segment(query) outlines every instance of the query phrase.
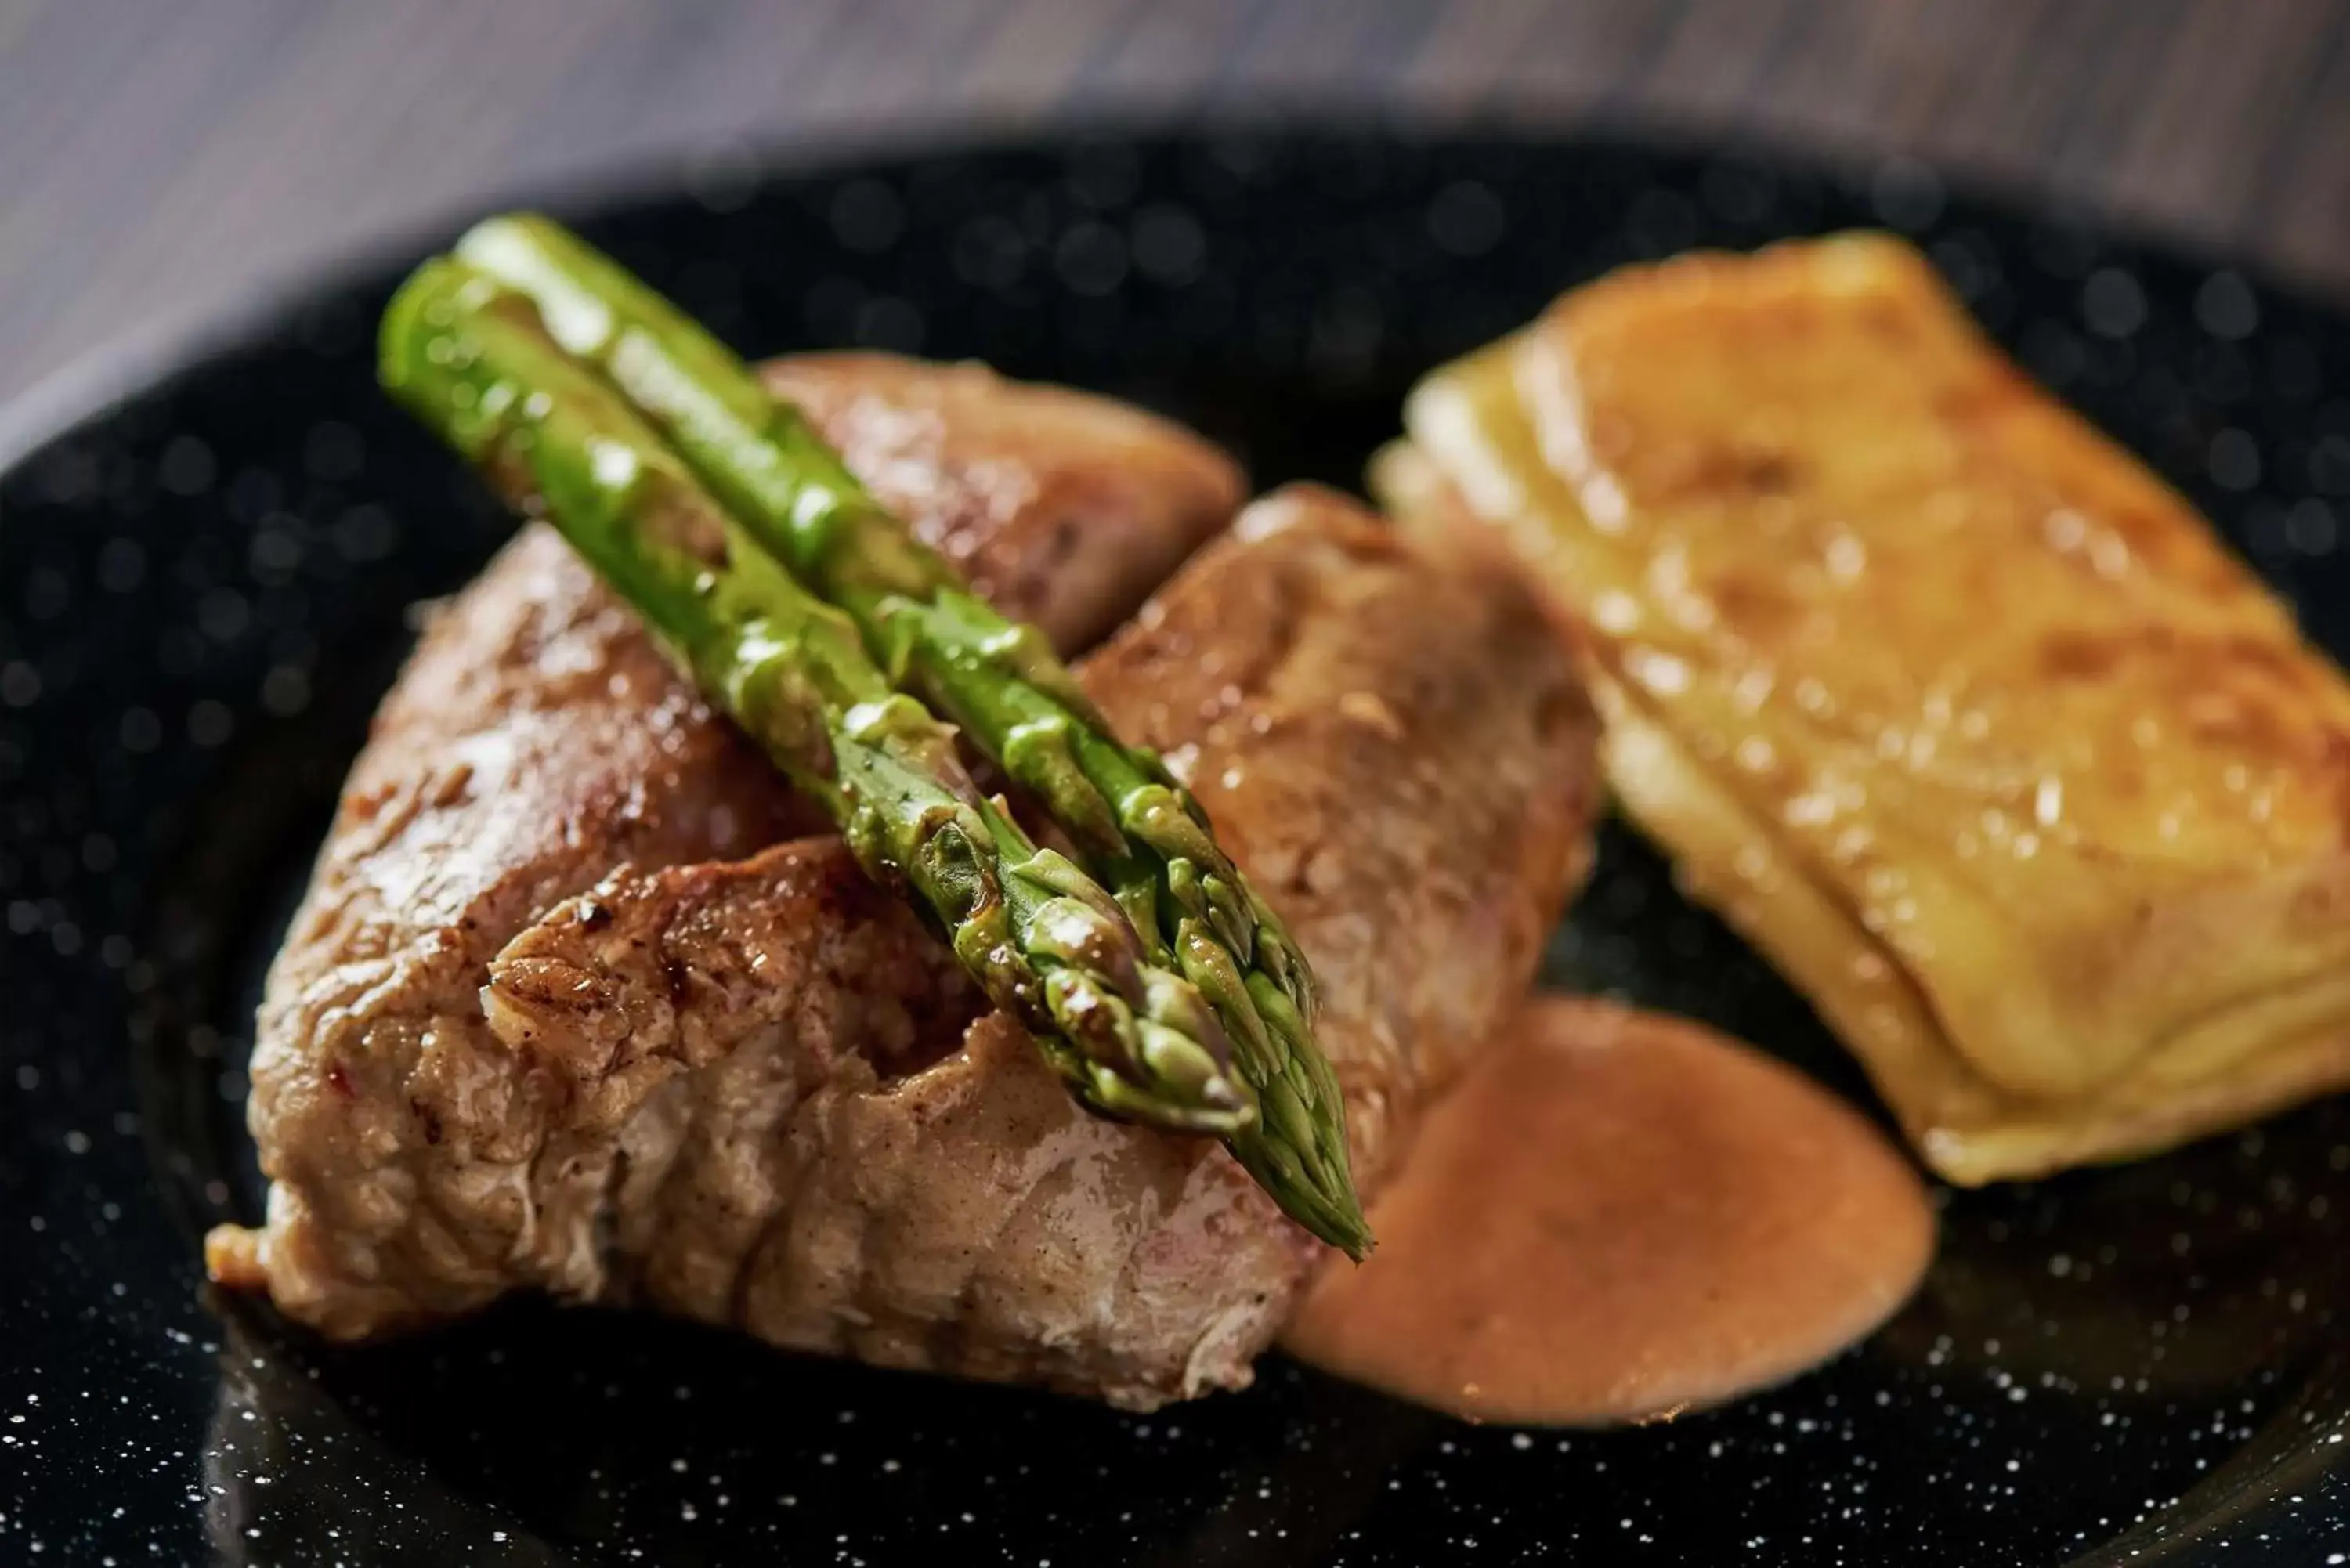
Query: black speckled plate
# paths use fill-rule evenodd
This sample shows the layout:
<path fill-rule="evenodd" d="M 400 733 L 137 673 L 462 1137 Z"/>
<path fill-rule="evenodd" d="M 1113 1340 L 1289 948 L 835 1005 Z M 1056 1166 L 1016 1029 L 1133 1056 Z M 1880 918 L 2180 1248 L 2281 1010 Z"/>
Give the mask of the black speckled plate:
<path fill-rule="evenodd" d="M 1881 1334 L 1818 1373 L 1726 1410 L 1605 1435 L 1468 1428 L 1270 1359 L 1259 1389 L 1139 1419 L 1048 1397 L 870 1372 L 659 1321 L 522 1303 L 455 1329 L 368 1350 L 323 1347 L 250 1303 L 206 1295 L 196 1245 L 206 1223 L 255 1212 L 241 1069 L 257 983 L 363 725 L 405 645 L 408 606 L 462 583 L 507 526 L 464 473 L 372 389 L 369 327 L 398 267 L 360 271 L 68 406 L 22 414 L 0 443 L 0 1563 L 1197 1563 L 2320 1564 L 2350 1558 L 2343 1312 L 2350 1303 L 2350 1108 L 2334 1102 L 2153 1162 L 1951 1199 L 1940 1259 L 1916 1301 Z M 1914 168 L 1826 176 L 1747 157 L 1588 143 L 1256 131 L 1218 139 L 1101 140 L 864 161 L 811 173 L 702 168 L 672 189 L 587 214 L 590 233 L 749 350 L 858 342 L 962 357 L 1128 395 L 1190 419 L 1243 452 L 1260 480 L 1354 479 L 1417 372 L 1521 322 L 1559 289 L 1625 260 L 1868 223 L 1911 232 L 2024 363 L 2196 496 L 2337 654 L 2350 652 L 2350 322 L 2216 268 L 2141 248 L 2077 222 L 1957 199 Z M 1552 978 L 1695 1014 L 1783 1053 L 1864 1102 L 1867 1092 L 1802 1002 L 1716 923 L 1680 901 L 1655 855 L 1611 829 L 1596 881 L 1557 940 Z"/>

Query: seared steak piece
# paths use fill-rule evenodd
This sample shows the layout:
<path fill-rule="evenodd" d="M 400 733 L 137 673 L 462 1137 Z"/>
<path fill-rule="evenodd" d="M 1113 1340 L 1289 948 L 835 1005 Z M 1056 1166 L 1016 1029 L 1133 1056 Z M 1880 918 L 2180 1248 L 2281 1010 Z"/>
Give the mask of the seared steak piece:
<path fill-rule="evenodd" d="M 476 855 L 456 821 L 420 839 L 341 824 L 265 1006 L 252 1118 L 275 1184 L 267 1230 L 220 1237 L 215 1269 L 267 1287 L 289 1314 L 345 1336 L 460 1311 L 509 1287 L 645 1304 L 740 1326 L 775 1342 L 899 1366 L 1040 1383 L 1138 1407 L 1243 1383 L 1318 1252 L 1214 1144 L 1095 1120 L 1074 1106 L 1014 1026 L 981 1008 L 944 950 L 901 904 L 866 883 L 836 839 L 685 847 L 719 779 L 645 770 L 626 810 L 581 811 L 576 779 L 606 777 L 610 740 L 583 726 L 580 753 L 536 756 L 494 804 L 458 792 L 423 810 L 537 822 L 575 881 Z M 1082 671 L 1120 732 L 1160 747 L 1200 792 L 1225 839 L 1318 966 L 1327 1000 L 1321 1034 L 1347 1088 L 1358 1177 L 1373 1185 L 1394 1159 L 1411 1111 L 1518 998 L 1585 848 L 1594 798 L 1591 719 L 1552 627 L 1510 570 L 1475 556 L 1424 556 L 1337 497 L 1295 491 L 1255 506 Z M 534 617 L 602 597 L 537 539 L 517 546 L 448 614 L 503 648 L 520 624 L 517 572 L 545 576 Z M 449 742 L 396 702 L 359 773 L 392 772 L 433 803 L 420 760 Z M 346 951 L 332 910 L 355 899 L 421 913 L 391 961 Z M 470 888 L 530 887 L 498 903 L 495 932 L 465 904 L 408 896 L 449 859 Z M 513 691 L 456 732 L 494 736 L 534 701 Z M 402 688 L 465 640 L 444 623 Z M 771 782 L 768 823 L 788 816 L 788 795 Z M 730 776 L 746 764 L 738 751 L 704 765 Z"/>
<path fill-rule="evenodd" d="M 625 864 L 644 867 L 739 857 L 824 823 L 670 667 L 637 622 L 550 529 L 530 526 L 433 622 L 377 718 L 266 990 L 257 1028 L 249 1117 L 272 1182 L 267 1276 L 282 1306 L 338 1335 L 473 1307 L 507 1287 L 514 1239 L 534 1226 L 536 1198 L 511 1166 L 536 1136 L 520 1102 L 529 1087 L 487 1034 L 479 994 L 492 957 L 546 910 Z M 777 363 L 767 370 L 808 395 L 828 440 L 927 535 L 989 571 L 1067 651 L 1128 614 L 1156 585 L 1124 562 L 1179 559 L 1227 524 L 1243 492 L 1234 466 L 1190 432 L 1106 399 L 1004 381 L 983 370 L 862 355 Z M 214 1260 L 231 1272 L 257 1267 L 226 1231 Z M 1021 438 L 990 443 L 964 424 L 1002 434 L 1013 421 Z"/>
<path fill-rule="evenodd" d="M 771 1341 L 890 1365 L 1045 1384 L 1141 1408 L 1210 1387 L 1243 1386 L 1319 1251 L 1214 1143 L 1102 1122 L 1078 1110 L 1009 1019 L 971 1015 L 950 957 L 902 905 L 869 888 L 837 839 L 786 843 L 746 862 L 622 872 L 524 932 L 494 962 L 484 1002 L 499 1042 L 556 1080 L 533 1173 L 540 1222 L 515 1272 L 568 1296 L 627 1299 L 743 1327 Z M 1211 546 L 1082 671 L 1119 732 L 1163 748 L 1202 796 L 1226 845 L 1284 916 L 1324 981 L 1322 1039 L 1347 1091 L 1357 1174 L 1369 1188 L 1391 1167 L 1410 1114 L 1521 996 L 1582 855 L 1593 806 L 1592 724 L 1555 637 L 1514 576 L 1478 561 L 1436 567 L 1338 497 L 1291 491 L 1244 513 L 1241 536 Z"/>

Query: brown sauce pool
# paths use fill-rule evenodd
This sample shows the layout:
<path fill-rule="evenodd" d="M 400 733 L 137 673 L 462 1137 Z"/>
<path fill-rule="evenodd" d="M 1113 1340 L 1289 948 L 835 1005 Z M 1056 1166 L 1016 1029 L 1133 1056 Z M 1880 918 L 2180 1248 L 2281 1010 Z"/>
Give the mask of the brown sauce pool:
<path fill-rule="evenodd" d="M 1936 1222 L 1919 1178 L 1867 1119 L 1789 1066 L 1690 1022 L 1583 1000 L 1537 999 L 1476 1059 L 1461 1083 L 1430 1110 L 1405 1168 L 1374 1204 L 1378 1251 L 1359 1268 L 1336 1257 L 1316 1279 L 1282 1339 L 1288 1352 L 1327 1371 L 1471 1419 L 1581 1426 L 1637 1420 L 1714 1403 L 1790 1378 L 1868 1333 L 1894 1311 L 1916 1285 L 1932 1252 Z"/>

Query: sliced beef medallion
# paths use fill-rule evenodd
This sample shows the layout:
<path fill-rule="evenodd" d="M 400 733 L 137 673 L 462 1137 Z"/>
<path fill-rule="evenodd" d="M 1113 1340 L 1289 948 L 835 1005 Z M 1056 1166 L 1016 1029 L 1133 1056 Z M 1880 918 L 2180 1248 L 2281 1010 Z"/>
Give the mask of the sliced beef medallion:
<path fill-rule="evenodd" d="M 498 955 L 484 1002 L 498 1040 L 556 1083 L 530 1177 L 542 1220 L 514 1272 L 567 1296 L 629 1300 L 738 1326 L 778 1343 L 890 1365 L 1043 1384 L 1139 1408 L 1213 1387 L 1243 1386 L 1319 1251 L 1216 1144 L 1100 1121 L 1077 1108 L 1008 1018 L 977 1018 L 947 954 L 906 908 L 868 887 L 837 839 L 786 843 L 746 862 L 624 872 L 553 911 Z M 1411 1115 L 1519 1000 L 1584 855 L 1595 802 L 1591 720 L 1554 633 L 1509 569 L 1475 558 L 1439 566 L 1335 495 L 1298 490 L 1258 504 L 1082 669 L 1084 682 L 1121 733 L 1161 748 L 1201 795 L 1227 846 L 1284 916 L 1323 981 L 1320 1040 L 1341 1075 L 1357 1179 L 1374 1188 L 1399 1155 Z"/>
<path fill-rule="evenodd" d="M 265 1278 L 289 1313 L 343 1336 L 473 1307 L 509 1287 L 516 1240 L 536 1231 L 537 1199 L 515 1165 L 539 1137 L 530 1097 L 540 1086 L 488 1034 L 480 995 L 491 958 L 547 909 L 626 864 L 642 867 L 738 857 L 824 824 L 661 658 L 635 618 L 547 527 L 530 526 L 439 614 L 379 713 L 267 986 L 257 1026 L 249 1118 L 272 1184 L 265 1250 L 224 1231 L 213 1251 L 224 1275 Z M 765 372 L 808 400 L 824 434 L 927 536 L 978 565 L 1067 651 L 1080 650 L 1159 585 L 1129 563 L 1177 561 L 1228 524 L 1243 492 L 1234 465 L 1189 431 L 1107 399 L 1003 380 L 983 369 L 868 355 L 778 361 Z"/>
<path fill-rule="evenodd" d="M 223 1235 L 214 1263 L 329 1333 L 352 1336 L 462 1309 L 509 1287 L 645 1305 L 738 1326 L 775 1343 L 889 1365 L 1042 1384 L 1138 1407 L 1245 1381 L 1319 1252 L 1215 1144 L 1094 1119 L 1075 1106 L 1008 1019 L 986 1013 L 941 947 L 904 906 L 866 883 L 837 839 L 809 836 L 750 855 L 607 853 L 601 877 L 548 899 L 484 948 L 442 923 L 479 991 L 369 1033 L 384 1002 L 357 993 L 338 1021 L 272 994 L 254 1117 L 276 1185 L 266 1230 Z M 1316 966 L 1326 999 L 1319 1034 L 1346 1087 L 1357 1176 L 1373 1187 L 1400 1150 L 1412 1113 L 1524 992 L 1544 934 L 1584 863 L 1595 799 L 1592 720 L 1552 626 L 1511 570 L 1474 553 L 1420 553 L 1348 502 L 1297 490 L 1261 503 L 1182 573 L 1080 672 L 1120 732 L 1165 751 Z M 509 808 L 551 819 L 567 792 L 515 776 Z"/>

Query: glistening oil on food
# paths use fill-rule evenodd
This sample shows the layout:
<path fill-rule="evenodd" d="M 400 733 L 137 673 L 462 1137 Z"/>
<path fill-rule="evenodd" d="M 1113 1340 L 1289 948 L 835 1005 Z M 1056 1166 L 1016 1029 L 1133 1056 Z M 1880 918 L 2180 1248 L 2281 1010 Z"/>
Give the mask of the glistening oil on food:
<path fill-rule="evenodd" d="M 146 1132 L 205 1245 L 167 1248 L 183 1348 L 224 1357 L 210 1431 L 147 1458 L 231 1561 L 408 1551 L 593 1561 L 746 1551 L 1169 1561 L 2044 1561 L 2133 1547 L 2280 1563 L 2330 1540 L 2336 1087 L 2343 677 L 2237 550 L 2320 607 L 2331 539 L 2330 327 L 2238 278 L 2108 255 L 2082 230 L 1961 213 L 1913 171 L 1840 186 L 1731 160 L 1279 139 L 1020 154 L 704 193 L 595 228 L 610 257 L 544 218 L 493 220 L 418 270 L 312 310 L 340 415 L 230 439 L 157 418 L 161 489 L 247 543 L 163 575 L 232 649 L 223 572 L 262 581 L 273 649 L 259 736 L 220 698 L 166 752 L 225 753 L 249 790 L 332 803 L 331 821 L 216 808 L 160 877 L 161 917 L 105 962 L 142 1002 Z M 419 610 L 405 662 L 327 688 L 311 599 Z M 125 535 L 39 579 L 50 597 L 142 591 L 151 546 Z M 30 467 L 48 507 L 154 504 L 57 456 Z M 249 1096 L 208 1107 L 205 1061 L 250 1029 Z M 78 1442 L 56 1388 L 33 1388 L 18 1444 Z M 93 1244 L 39 1229 L 45 1278 L 108 1251 L 110 1195 Z M 782 267 L 813 268 L 796 331 L 764 294 Z M 2148 465 L 2170 441 L 2210 464 L 2185 495 Z M 922 279 L 972 306 L 901 333 Z M 44 719 L 76 675 L 51 657 L 19 710 Z M 241 1118 L 267 1188 L 260 1210 L 237 1199 Z M 29 902 L 26 932 L 71 960 L 71 927 Z M 294 489 L 258 455 L 294 441 Z"/>

